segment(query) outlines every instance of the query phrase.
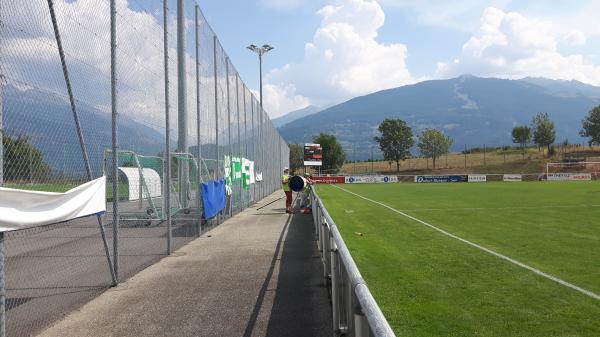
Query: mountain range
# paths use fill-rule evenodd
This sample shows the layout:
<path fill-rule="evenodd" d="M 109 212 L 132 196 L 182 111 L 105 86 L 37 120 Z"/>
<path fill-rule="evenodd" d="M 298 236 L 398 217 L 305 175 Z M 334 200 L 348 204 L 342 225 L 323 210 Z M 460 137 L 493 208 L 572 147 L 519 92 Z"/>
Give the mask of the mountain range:
<path fill-rule="evenodd" d="M 370 157 L 371 147 L 378 147 L 372 138 L 378 134 L 377 127 L 385 118 L 399 118 L 405 120 L 412 128 L 415 135 L 427 128 L 437 128 L 454 139 L 452 150 L 457 151 L 469 147 L 512 145 L 511 130 L 516 125 L 529 125 L 538 112 L 547 112 L 557 127 L 557 143 L 567 140 L 574 144 L 585 141 L 579 136 L 582 118 L 595 106 L 600 105 L 600 88 L 577 81 L 552 80 L 543 78 L 527 78 L 516 80 L 475 77 L 467 74 L 456 78 L 441 80 L 432 80 L 381 91 L 358 97 L 308 116 L 297 119 L 279 128 L 280 133 L 290 143 L 312 142 L 312 138 L 321 132 L 334 134 L 343 145 L 349 159 L 366 159 Z"/>
<path fill-rule="evenodd" d="M 324 109 L 314 106 L 310 105 L 306 107 L 298 110 L 296 110 L 288 113 L 283 116 L 273 119 L 272 122 L 276 128 L 278 128 L 288 123 L 292 122 L 296 120 L 316 113 Z"/>
<path fill-rule="evenodd" d="M 21 89 L 8 85 L 4 88 L 3 113 L 4 128 L 10 137 L 26 137 L 34 146 L 42 151 L 44 159 L 50 166 L 54 173 L 63 172 L 80 177 L 85 175 L 81 151 L 74 121 L 68 101 L 63 97 L 36 89 Z M 111 115 L 101 111 L 96 107 L 77 101 L 76 106 L 80 119 L 90 163 L 94 176 L 101 176 L 104 151 L 111 148 Z M 140 154 L 155 155 L 165 150 L 164 134 L 152 128 L 120 114 L 119 119 L 119 139 L 120 149 L 135 151 Z"/>

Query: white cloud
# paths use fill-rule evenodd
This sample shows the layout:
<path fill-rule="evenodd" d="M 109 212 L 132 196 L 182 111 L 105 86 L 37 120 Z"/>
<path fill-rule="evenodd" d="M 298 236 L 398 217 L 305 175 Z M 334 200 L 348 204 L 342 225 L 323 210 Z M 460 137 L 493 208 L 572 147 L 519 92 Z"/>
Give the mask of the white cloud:
<path fill-rule="evenodd" d="M 311 42 L 306 43 L 303 61 L 296 63 L 292 63 L 271 71 L 266 77 L 266 81 L 280 92 L 293 95 L 291 100 L 298 100 L 297 96 L 308 98 L 312 104 L 321 106 L 379 90 L 395 87 L 414 82 L 406 66 L 407 48 L 404 44 L 381 44 L 376 40 L 379 30 L 385 22 L 385 15 L 378 2 L 371 0 L 339 0 L 322 8 L 316 13 L 322 17 L 322 23 L 315 33 Z M 288 111 L 282 110 L 270 110 L 276 116 Z M 291 97 L 287 96 L 278 98 L 282 101 Z M 280 107 L 285 107 L 286 103 L 281 103 Z M 304 104 L 305 100 L 299 100 Z M 265 102 L 270 99 L 266 97 Z"/>
<path fill-rule="evenodd" d="M 491 7 L 485 10 L 480 20 L 480 24 L 469 40 L 464 44 L 460 57 L 451 62 L 438 62 L 437 73 L 441 77 L 448 77 L 468 73 L 484 76 L 493 76 L 507 78 L 518 78 L 526 76 L 536 76 L 557 79 L 573 79 L 592 84 L 600 85 L 600 66 L 586 63 L 582 55 L 564 55 L 559 52 L 558 46 L 560 37 L 555 32 L 552 22 L 532 19 L 515 12 L 505 12 L 499 9 Z M 573 33 L 577 36 L 570 38 L 575 42 L 581 42 L 581 34 Z"/>
<path fill-rule="evenodd" d="M 117 24 L 118 102 L 119 112 L 157 129 L 162 128 L 164 111 L 162 32 L 161 22 L 152 14 L 142 11 L 135 11 L 128 7 L 128 0 L 118 0 L 117 5 Z M 57 19 L 74 94 L 76 100 L 92 105 L 106 112 L 110 111 L 110 27 L 108 3 L 89 0 L 59 0 L 54 2 Z M 7 17 L 2 32 L 2 59 L 0 63 L 10 83 L 22 87 L 25 83 L 28 87 L 54 93 L 60 97 L 67 95 L 47 3 L 40 1 L 26 3 L 10 2 L 4 10 L 12 15 Z M 175 63 L 170 65 L 173 75 Z"/>
<path fill-rule="evenodd" d="M 476 22 L 472 19 L 477 17 L 483 9 L 490 6 L 502 8 L 512 1 L 508 0 L 494 0 L 490 1 L 472 0 L 455 0 L 451 1 L 435 0 L 378 0 L 383 6 L 400 8 L 412 11 L 415 19 L 418 23 L 426 25 L 439 26 L 461 31 L 469 31 L 476 27 Z"/>
<path fill-rule="evenodd" d="M 291 10 L 296 8 L 303 4 L 303 0 L 260 0 L 260 4 L 265 7 L 271 9 L 285 11 Z"/>
<path fill-rule="evenodd" d="M 117 0 L 117 65 L 118 105 L 119 113 L 158 130 L 164 129 L 164 85 L 162 35 L 162 14 L 156 16 L 148 12 L 129 8 L 127 0 Z M 75 98 L 106 112 L 110 112 L 110 35 L 109 8 L 107 2 L 94 0 L 56 0 L 55 5 L 56 13 Z M 60 97 L 67 96 L 55 39 L 46 2 L 40 1 L 23 3 L 11 1 L 3 11 L 10 14 L 3 23 L 0 41 L 2 52 L 0 64 L 10 84 L 23 88 L 34 88 L 55 94 Z M 196 62 L 187 54 L 189 94 L 188 105 L 191 112 L 194 108 L 194 70 L 190 67 Z M 176 74 L 175 50 L 170 48 L 170 75 Z M 174 34 L 175 20 L 173 16 L 169 23 L 171 43 L 174 47 Z M 171 101 L 176 102 L 176 81 L 171 77 Z M 176 111 L 173 107 L 171 120 L 173 125 L 177 125 Z"/>
<path fill-rule="evenodd" d="M 267 84 L 263 87 L 263 94 L 265 98 L 263 103 L 265 111 L 269 112 L 270 118 L 276 118 L 281 116 L 284 112 L 288 112 L 304 108 L 310 105 L 310 101 L 308 98 L 301 95 L 297 95 L 294 85 L 278 86 Z M 254 94 L 258 97 L 258 93 Z"/>
<path fill-rule="evenodd" d="M 587 39 L 587 38 L 584 33 L 579 30 L 571 30 L 568 34 L 563 37 L 563 39 L 568 45 L 575 46 L 580 46 L 585 44 Z"/>

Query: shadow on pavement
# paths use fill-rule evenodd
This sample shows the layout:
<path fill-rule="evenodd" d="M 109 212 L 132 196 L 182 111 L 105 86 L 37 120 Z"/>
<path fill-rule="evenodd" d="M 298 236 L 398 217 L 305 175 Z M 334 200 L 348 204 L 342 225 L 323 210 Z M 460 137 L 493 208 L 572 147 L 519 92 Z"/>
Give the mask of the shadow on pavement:
<path fill-rule="evenodd" d="M 274 255 L 269 272 L 261 290 L 253 312 L 248 323 L 244 336 L 248 337 L 252 335 L 256 319 L 272 276 L 281 250 L 281 255 L 277 279 L 275 296 L 268 323 L 266 336 L 272 337 L 289 336 L 308 336 L 315 337 L 332 335 L 332 319 L 327 290 L 322 280 L 322 268 L 317 247 L 312 220 L 312 215 L 294 214 L 289 216 Z M 297 208 L 300 203 L 296 202 Z"/>

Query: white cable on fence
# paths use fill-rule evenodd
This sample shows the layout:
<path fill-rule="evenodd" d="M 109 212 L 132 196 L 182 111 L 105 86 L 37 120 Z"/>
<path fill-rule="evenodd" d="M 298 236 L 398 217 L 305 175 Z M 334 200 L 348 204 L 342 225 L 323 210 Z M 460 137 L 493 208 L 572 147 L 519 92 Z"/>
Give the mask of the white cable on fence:
<path fill-rule="evenodd" d="M 386 208 L 392 211 L 431 228 L 445 235 L 455 239 L 495 256 L 528 270 L 536 274 L 546 278 L 562 285 L 570 288 L 597 300 L 600 300 L 600 295 L 568 282 L 519 261 L 470 241 L 453 234 L 428 223 L 424 221 L 393 208 L 392 207 L 380 202 L 363 196 L 336 185 L 331 185 L 348 193 Z"/>

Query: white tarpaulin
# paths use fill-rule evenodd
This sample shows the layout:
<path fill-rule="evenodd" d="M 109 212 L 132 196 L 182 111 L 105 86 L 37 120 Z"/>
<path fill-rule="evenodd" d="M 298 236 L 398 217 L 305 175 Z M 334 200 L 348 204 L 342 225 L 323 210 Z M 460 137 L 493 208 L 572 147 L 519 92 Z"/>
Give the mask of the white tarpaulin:
<path fill-rule="evenodd" d="M 148 168 L 142 168 L 142 174 L 144 179 L 145 185 L 142 182 L 140 175 L 140 169 L 136 167 L 118 167 L 119 170 L 124 173 L 128 180 L 129 194 L 128 200 L 133 201 L 142 198 L 151 197 L 160 197 L 162 192 L 161 179 L 159 174 L 155 170 Z M 143 190 L 147 188 L 147 193 Z"/>
<path fill-rule="evenodd" d="M 249 164 L 249 174 L 250 184 L 254 184 L 256 180 L 255 178 L 254 161 L 250 161 Z"/>
<path fill-rule="evenodd" d="M 105 198 L 106 180 L 104 176 L 63 193 L 33 191 L 5 188 L 0 188 L 0 232 L 9 231 L 45 225 L 56 223 L 91 215 L 106 212 L 106 202 Z"/>

